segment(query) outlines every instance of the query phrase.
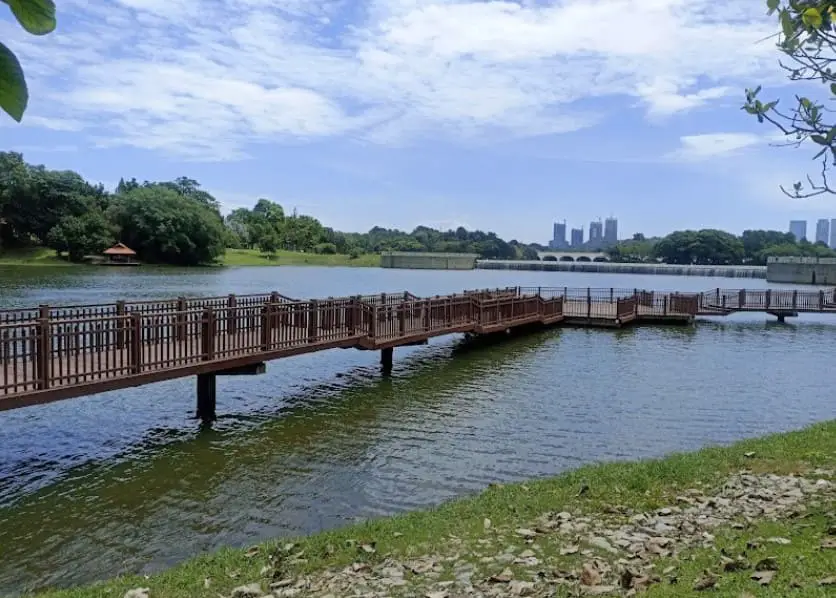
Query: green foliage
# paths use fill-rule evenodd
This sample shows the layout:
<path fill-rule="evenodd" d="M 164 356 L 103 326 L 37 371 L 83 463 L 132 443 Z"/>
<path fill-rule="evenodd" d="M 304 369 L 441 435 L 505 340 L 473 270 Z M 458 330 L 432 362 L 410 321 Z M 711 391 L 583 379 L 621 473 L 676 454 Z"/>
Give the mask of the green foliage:
<path fill-rule="evenodd" d="M 0 42 L 0 107 L 16 121 L 20 123 L 28 103 L 28 89 L 23 70 L 15 54 L 5 45 Z M 8 5 L 16 18 L 26 31 L 34 35 L 44 35 L 52 32 L 56 26 L 55 5 L 52 0 L 0 0 Z"/>
<path fill-rule="evenodd" d="M 800 89 L 804 95 L 796 95 L 786 109 L 780 109 L 778 100 L 764 102 L 759 99 L 761 87 L 746 90 L 746 100 L 742 109 L 762 123 L 767 122 L 776 127 L 787 139 L 786 145 L 797 146 L 809 141 L 815 145 L 814 159 L 821 159 L 820 181 L 815 181 L 807 175 L 807 187 L 799 181 L 794 183 L 791 191 L 782 190 L 792 197 L 808 197 L 825 193 L 836 193 L 828 182 L 828 171 L 836 162 L 836 124 L 831 117 L 832 111 L 824 105 L 836 96 L 836 74 L 831 66 L 836 57 L 834 27 L 836 12 L 836 0 L 766 0 L 768 13 L 777 15 L 781 30 L 778 37 L 778 50 L 789 60 L 781 63 L 790 80 L 801 84 Z M 805 94 L 812 89 L 808 82 L 815 82 L 825 86 L 815 97 Z"/>
<path fill-rule="evenodd" d="M 674 264 L 703 264 L 707 265 L 734 264 L 765 265 L 769 256 L 836 257 L 836 253 L 823 244 L 812 244 L 805 240 L 797 241 L 792 234 L 773 230 L 747 230 L 739 237 L 726 232 L 712 229 L 675 231 L 660 239 L 648 239 L 640 234 L 634 235 L 633 239 L 620 242 L 608 250 L 611 261 L 636 262 L 659 261 Z"/>
<path fill-rule="evenodd" d="M 47 246 L 60 253 L 67 252 L 70 261 L 80 262 L 86 255 L 98 255 L 113 244 L 115 238 L 112 225 L 108 222 L 103 213 L 97 210 L 93 210 L 81 216 L 68 216 L 64 218 L 50 230 L 47 236 Z"/>
<path fill-rule="evenodd" d="M 222 256 L 224 249 L 225 232 L 222 223 L 215 213 L 204 203 L 192 197 L 183 195 L 167 184 L 146 184 L 123 194 L 117 195 L 110 209 L 110 218 L 119 228 L 121 241 L 136 251 L 144 261 L 186 266 L 212 263 Z"/>

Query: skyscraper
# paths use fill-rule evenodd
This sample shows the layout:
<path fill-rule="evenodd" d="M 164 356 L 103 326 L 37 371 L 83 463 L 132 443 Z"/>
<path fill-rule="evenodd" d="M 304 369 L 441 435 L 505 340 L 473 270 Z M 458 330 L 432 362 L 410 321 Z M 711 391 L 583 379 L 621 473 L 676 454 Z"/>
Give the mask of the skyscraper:
<path fill-rule="evenodd" d="M 830 224 L 828 219 L 818 219 L 816 226 L 816 231 L 815 242 L 817 243 L 821 242 L 827 245 L 829 241 L 830 232 L 829 225 Z"/>
<path fill-rule="evenodd" d="M 553 249 L 564 249 L 567 247 L 566 230 L 566 225 L 565 221 L 561 223 L 555 222 L 553 226 L 553 238 L 550 244 Z"/>
<path fill-rule="evenodd" d="M 832 248 L 836 248 L 836 219 L 831 219 L 830 226 L 830 241 L 829 246 Z"/>
<path fill-rule="evenodd" d="M 806 229 L 807 229 L 807 225 L 806 221 L 802 220 L 790 220 L 789 232 L 795 236 L 796 241 L 800 241 L 807 238 Z"/>
<path fill-rule="evenodd" d="M 596 249 L 600 247 L 602 243 L 603 233 L 603 227 L 601 221 L 590 221 L 588 243 L 590 249 Z"/>
<path fill-rule="evenodd" d="M 582 247 L 584 240 L 584 233 L 582 228 L 578 229 L 573 228 L 571 231 L 571 247 Z"/>
<path fill-rule="evenodd" d="M 618 219 L 611 217 L 606 219 L 605 218 L 603 238 L 605 243 L 609 245 L 615 245 L 618 241 Z"/>

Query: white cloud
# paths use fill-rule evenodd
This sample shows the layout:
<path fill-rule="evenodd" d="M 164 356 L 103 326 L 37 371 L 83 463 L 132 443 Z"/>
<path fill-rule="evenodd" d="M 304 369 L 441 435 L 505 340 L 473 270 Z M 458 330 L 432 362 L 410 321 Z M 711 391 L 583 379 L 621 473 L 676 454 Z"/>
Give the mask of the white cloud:
<path fill-rule="evenodd" d="M 773 137 L 746 133 L 712 133 L 686 136 L 680 137 L 680 147 L 669 155 L 670 158 L 685 161 L 698 161 L 721 157 L 725 157 L 738 151 L 753 146 L 766 144 Z"/>
<path fill-rule="evenodd" d="M 27 36 L 9 22 L 0 22 L 0 36 L 19 52 L 31 81 L 33 102 L 26 119 L 45 126 L 59 122 L 82 123 L 84 134 L 99 145 L 124 144 L 201 159 L 224 159 L 244 156 L 249 143 L 348 135 L 379 143 L 404 143 L 426 134 L 475 141 L 486 135 L 523 136 L 570 131 L 591 126 L 606 114 L 598 102 L 593 110 L 585 100 L 606 98 L 642 104 L 651 118 L 694 109 L 755 81 L 781 80 L 772 43 L 760 41 L 776 28 L 759 2 L 699 0 L 564 0 L 560 1 L 366 0 L 116 0 L 107 3 L 67 0 L 59 4 L 59 30 L 44 38 Z"/>

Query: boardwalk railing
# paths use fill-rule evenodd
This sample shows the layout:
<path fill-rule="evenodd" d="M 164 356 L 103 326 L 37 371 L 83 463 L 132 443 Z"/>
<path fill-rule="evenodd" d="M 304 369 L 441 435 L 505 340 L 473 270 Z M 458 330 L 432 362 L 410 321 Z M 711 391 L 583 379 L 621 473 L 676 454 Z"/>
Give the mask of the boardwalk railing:
<path fill-rule="evenodd" d="M 485 334 L 529 324 L 567 323 L 618 326 L 637 320 L 660 321 L 690 321 L 697 315 L 723 315 L 736 311 L 797 311 L 836 312 L 836 289 L 818 291 L 768 290 L 716 290 L 700 293 L 664 293 L 634 289 L 508 287 L 466 291 L 460 294 L 423 298 L 404 292 L 300 301 L 274 292 L 265 294 L 55 307 L 49 306 L 0 312 L 0 410 L 183 376 L 220 371 L 286 356 L 332 348 L 388 349 L 395 346 L 419 343 L 436 336 L 458 332 Z"/>

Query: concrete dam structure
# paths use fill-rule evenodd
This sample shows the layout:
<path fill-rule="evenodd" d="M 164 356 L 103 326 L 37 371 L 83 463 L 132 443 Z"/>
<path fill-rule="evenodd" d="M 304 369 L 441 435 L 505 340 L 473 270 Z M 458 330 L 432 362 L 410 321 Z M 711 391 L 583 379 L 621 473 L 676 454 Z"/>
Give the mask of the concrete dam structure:
<path fill-rule="evenodd" d="M 836 258 L 794 257 L 770 257 L 767 261 L 767 272 L 766 277 L 769 282 L 822 285 L 836 285 Z"/>
<path fill-rule="evenodd" d="M 382 252 L 381 257 L 381 267 L 386 268 L 417 269 L 467 270 L 475 269 L 478 254 L 454 253 L 403 252 Z"/>
<path fill-rule="evenodd" d="M 498 260 L 477 260 L 476 269 L 513 270 L 572 272 L 607 273 L 651 275 L 668 275 L 714 277 L 747 278 L 767 278 L 767 268 L 763 266 L 725 265 L 685 265 L 633 263 L 590 262 L 542 261 Z M 836 283 L 836 278 L 830 279 Z"/>

